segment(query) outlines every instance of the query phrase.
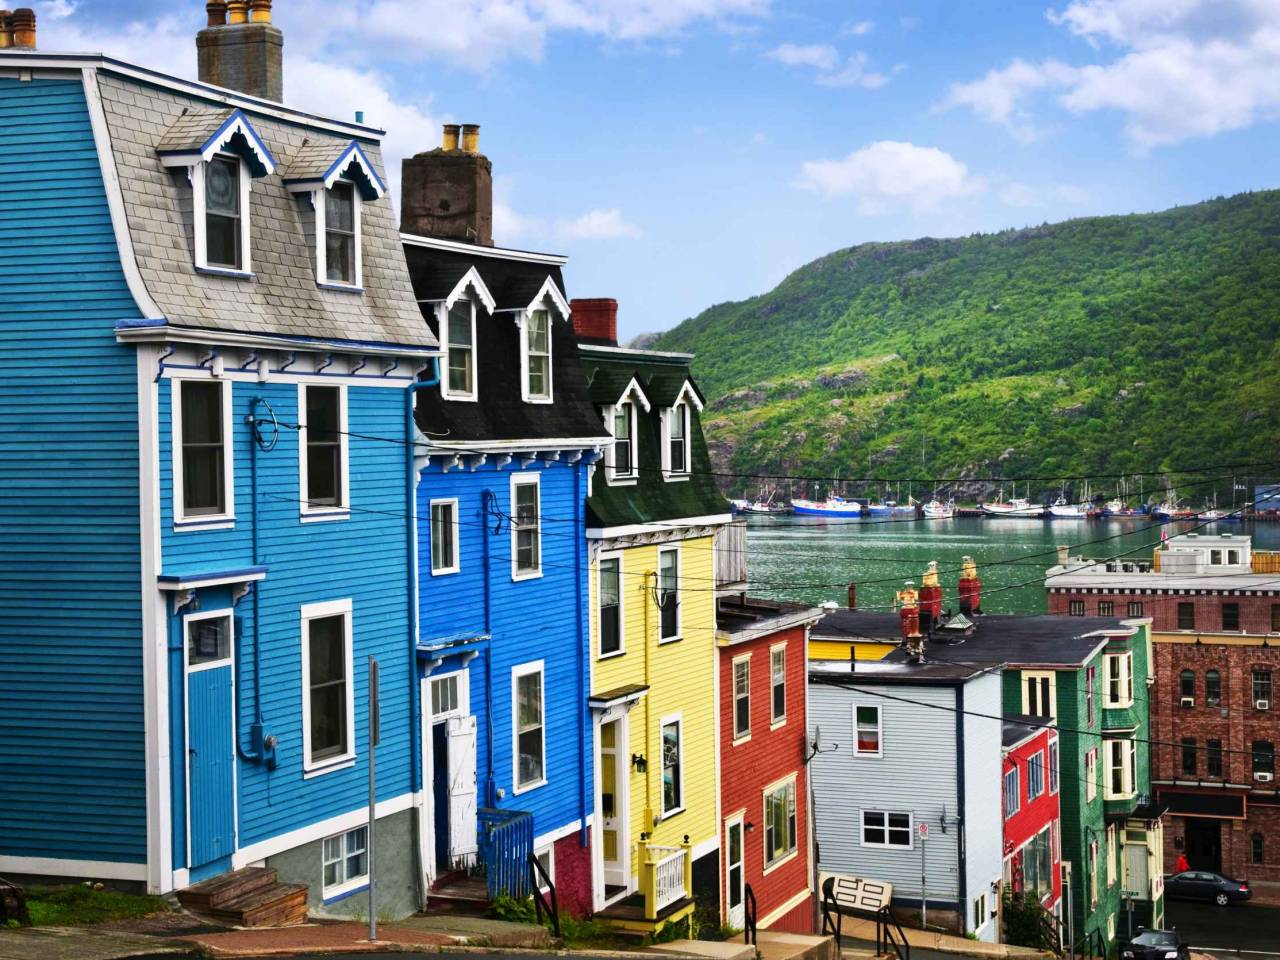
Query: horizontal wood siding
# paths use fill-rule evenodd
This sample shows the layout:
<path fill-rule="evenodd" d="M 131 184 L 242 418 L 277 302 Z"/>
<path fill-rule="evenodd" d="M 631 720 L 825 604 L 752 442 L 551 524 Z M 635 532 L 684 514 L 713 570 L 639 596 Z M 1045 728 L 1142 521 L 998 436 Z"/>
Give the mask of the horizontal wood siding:
<path fill-rule="evenodd" d="M 347 520 L 301 523 L 299 513 L 299 432 L 283 425 L 272 451 L 257 450 L 259 562 L 269 567 L 266 579 L 258 583 L 261 709 L 266 732 L 278 738 L 276 770 L 243 759 L 239 760 L 239 847 L 243 847 L 356 808 L 367 802 L 367 655 L 375 655 L 380 663 L 381 744 L 377 754 L 379 800 L 409 792 L 416 723 L 411 704 L 414 658 L 408 627 L 408 561 L 405 451 L 403 445 L 369 438 L 405 436 L 405 396 L 397 389 L 352 386 L 347 390 L 351 516 Z M 300 609 L 302 605 L 349 598 L 352 602 L 356 765 L 304 780 L 303 759 Z M 244 423 L 254 396 L 266 399 L 281 424 L 299 424 L 297 381 L 233 383 L 234 471 L 236 523 L 232 530 L 180 531 L 173 530 L 171 380 L 165 377 L 159 391 L 163 564 L 166 572 L 216 565 L 232 568 L 252 564 L 252 498 L 249 427 Z M 238 728 L 245 748 L 254 715 L 253 684 L 254 640 L 252 596 L 241 599 L 236 609 L 240 637 Z M 225 589 L 201 591 L 204 610 L 227 602 Z M 175 824 L 181 823 L 181 766 L 174 763 Z M 172 688 L 174 716 L 182 717 L 181 688 Z M 176 671 L 181 675 L 180 644 L 175 645 Z"/>
<path fill-rule="evenodd" d="M 114 322 L 140 316 L 121 270 L 83 90 L 78 74 L 73 80 L 0 78 L 0 421 L 0 608 L 4 619 L 0 664 L 0 855 L 144 863 L 146 832 L 138 499 L 138 446 L 134 352 L 113 339 Z"/>
<path fill-rule="evenodd" d="M 965 850 L 967 909 L 961 913 L 967 930 L 985 941 L 994 942 L 998 934 L 997 925 L 989 914 L 997 908 L 991 895 L 992 885 L 1001 881 L 1003 861 L 1002 748 L 1001 697 L 1001 679 L 998 672 L 981 675 L 966 684 L 964 690 L 964 785 L 965 805 L 962 828 L 967 839 Z M 985 892 L 988 912 L 985 922 L 976 930 L 973 925 L 974 916 L 973 901 Z"/>

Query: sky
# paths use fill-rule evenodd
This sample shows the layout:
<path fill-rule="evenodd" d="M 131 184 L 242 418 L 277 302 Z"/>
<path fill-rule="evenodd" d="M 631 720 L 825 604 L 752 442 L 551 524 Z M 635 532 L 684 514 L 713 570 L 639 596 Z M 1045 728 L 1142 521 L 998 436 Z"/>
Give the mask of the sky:
<path fill-rule="evenodd" d="M 388 130 L 383 147 L 395 192 L 401 157 L 438 146 L 442 122 L 476 122 L 495 177 L 495 241 L 500 245 L 567 254 L 570 296 L 616 297 L 622 339 L 672 326 L 713 304 L 763 293 L 811 259 L 855 243 L 986 232 L 1092 215 L 1148 211 L 1280 184 L 1280 0 L 767 0 L 275 0 L 274 18 L 285 34 L 285 101 L 293 107 L 347 119 L 362 109 L 367 122 Z M 36 3 L 41 49 L 102 52 L 181 76 L 195 76 L 194 34 L 204 24 L 204 3 L 185 0 L 48 0 Z"/>

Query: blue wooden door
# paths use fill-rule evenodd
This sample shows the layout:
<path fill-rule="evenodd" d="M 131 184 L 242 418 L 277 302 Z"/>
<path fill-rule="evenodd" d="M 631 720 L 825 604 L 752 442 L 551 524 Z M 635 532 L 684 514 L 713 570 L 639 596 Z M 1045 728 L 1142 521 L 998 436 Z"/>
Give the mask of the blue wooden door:
<path fill-rule="evenodd" d="M 196 880 L 202 867 L 213 867 L 215 873 L 232 854 L 235 842 L 235 798 L 234 741 L 232 721 L 233 681 L 231 663 L 227 661 L 216 665 L 203 666 L 188 673 L 188 768 L 189 790 L 190 867 Z"/>

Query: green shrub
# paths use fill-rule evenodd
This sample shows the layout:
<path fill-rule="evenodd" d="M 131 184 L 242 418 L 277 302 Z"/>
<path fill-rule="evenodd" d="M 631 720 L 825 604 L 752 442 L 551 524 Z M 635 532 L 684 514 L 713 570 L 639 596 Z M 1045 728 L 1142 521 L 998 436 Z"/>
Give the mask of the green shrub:
<path fill-rule="evenodd" d="M 1036 900 L 1017 896 L 1006 896 L 1003 901 L 1003 921 L 1005 942 L 1014 945 L 1040 949 L 1051 949 L 1057 946 L 1048 932 L 1053 922 L 1050 914 Z"/>

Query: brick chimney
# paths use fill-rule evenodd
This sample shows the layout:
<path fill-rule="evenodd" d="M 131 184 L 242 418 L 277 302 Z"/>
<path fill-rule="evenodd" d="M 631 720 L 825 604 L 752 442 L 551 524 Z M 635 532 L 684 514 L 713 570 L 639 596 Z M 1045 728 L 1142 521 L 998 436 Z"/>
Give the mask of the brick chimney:
<path fill-rule="evenodd" d="M 493 211 L 492 168 L 490 160 L 478 151 L 479 124 L 445 124 L 442 147 L 402 160 L 401 195 L 401 230 L 406 233 L 459 241 L 493 247 L 492 227 Z"/>
<path fill-rule="evenodd" d="M 610 298 L 579 298 L 570 301 L 571 317 L 575 334 L 580 341 L 596 345 L 617 346 L 617 300 Z"/>
<path fill-rule="evenodd" d="M 206 5 L 208 25 L 197 34 L 198 74 L 200 81 L 275 102 L 283 102 L 283 84 L 282 61 L 283 34 L 271 21 L 271 0 L 211 0 Z"/>
<path fill-rule="evenodd" d="M 36 14 L 31 8 L 18 8 L 11 13 L 7 10 L 0 10 L 0 48 L 32 49 L 36 48 Z"/>

